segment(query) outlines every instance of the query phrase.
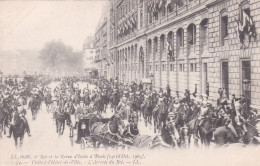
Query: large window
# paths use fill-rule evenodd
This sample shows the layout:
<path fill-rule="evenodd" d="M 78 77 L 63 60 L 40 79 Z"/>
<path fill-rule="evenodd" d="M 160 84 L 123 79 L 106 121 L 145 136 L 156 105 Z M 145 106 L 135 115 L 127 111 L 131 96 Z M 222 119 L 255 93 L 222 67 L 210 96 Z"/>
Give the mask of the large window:
<path fill-rule="evenodd" d="M 208 36 L 208 19 L 204 19 L 200 24 L 200 44 L 201 52 L 205 51 L 206 48 L 207 50 Z"/>
<path fill-rule="evenodd" d="M 184 32 L 182 28 L 180 28 L 179 30 L 178 28 L 177 35 L 177 47 L 183 47 L 184 45 L 183 36 L 184 38 Z"/>
<path fill-rule="evenodd" d="M 220 40 L 222 46 L 226 45 L 225 44 L 225 42 L 228 36 L 228 14 L 226 10 L 225 10 L 221 12 L 220 22 L 221 28 L 220 34 L 221 40 L 221 42 Z"/>
<path fill-rule="evenodd" d="M 190 45 L 194 45 L 196 42 L 196 26 L 194 24 L 190 24 L 192 25 L 189 25 L 187 31 L 188 29 L 188 44 Z"/>

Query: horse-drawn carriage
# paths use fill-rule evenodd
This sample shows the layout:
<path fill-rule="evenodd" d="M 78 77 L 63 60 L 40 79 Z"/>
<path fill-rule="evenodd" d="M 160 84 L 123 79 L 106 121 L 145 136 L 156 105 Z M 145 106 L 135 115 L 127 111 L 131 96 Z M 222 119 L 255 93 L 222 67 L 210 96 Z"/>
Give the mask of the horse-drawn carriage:
<path fill-rule="evenodd" d="M 92 114 L 88 114 L 79 119 L 78 127 L 78 131 L 77 140 L 76 142 L 81 144 L 81 149 L 84 149 L 89 147 L 93 147 L 92 136 L 90 130 L 93 119 L 98 118 L 99 120 L 97 121 L 101 121 L 103 123 L 108 123 L 110 119 L 111 118 L 107 118 L 100 116 L 102 115 Z"/>

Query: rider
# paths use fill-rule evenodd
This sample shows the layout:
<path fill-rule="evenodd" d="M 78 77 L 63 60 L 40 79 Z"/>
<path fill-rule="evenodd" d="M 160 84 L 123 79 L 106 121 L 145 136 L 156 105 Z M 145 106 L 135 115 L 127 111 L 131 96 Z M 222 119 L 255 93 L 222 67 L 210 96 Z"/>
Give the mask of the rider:
<path fill-rule="evenodd" d="M 202 95 L 203 97 L 203 99 L 201 103 L 200 104 L 199 115 L 195 123 L 194 131 L 194 135 L 197 139 L 198 137 L 198 130 L 201 125 L 204 121 L 206 117 L 209 113 L 210 111 L 208 107 L 209 104 L 207 95 L 206 94 Z"/>
<path fill-rule="evenodd" d="M 16 91 L 16 96 L 18 96 L 17 98 L 13 98 L 15 99 L 14 103 L 14 107 L 16 112 L 15 117 L 13 117 L 13 121 L 11 123 L 9 131 L 9 136 L 6 137 L 10 138 L 11 138 L 11 137 L 13 130 L 15 124 L 18 119 L 19 118 L 20 118 L 24 121 L 26 129 L 27 132 L 29 137 L 31 137 L 29 124 L 25 116 L 26 112 L 25 107 L 24 109 L 25 104 L 24 102 L 17 92 Z"/>

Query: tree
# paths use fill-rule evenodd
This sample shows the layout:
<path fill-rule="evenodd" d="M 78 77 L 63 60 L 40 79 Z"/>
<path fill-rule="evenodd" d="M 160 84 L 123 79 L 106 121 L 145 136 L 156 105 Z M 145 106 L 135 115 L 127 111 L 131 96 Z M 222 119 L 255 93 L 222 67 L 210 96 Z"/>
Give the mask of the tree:
<path fill-rule="evenodd" d="M 61 41 L 57 41 L 53 40 L 53 41 L 46 43 L 42 50 L 40 51 L 40 55 L 39 57 L 42 63 L 44 68 L 48 68 L 53 71 L 68 72 L 78 72 L 83 70 L 83 63 L 82 65 L 83 60 L 83 56 L 81 52 L 74 52 L 72 48 L 72 47 L 66 45 Z"/>

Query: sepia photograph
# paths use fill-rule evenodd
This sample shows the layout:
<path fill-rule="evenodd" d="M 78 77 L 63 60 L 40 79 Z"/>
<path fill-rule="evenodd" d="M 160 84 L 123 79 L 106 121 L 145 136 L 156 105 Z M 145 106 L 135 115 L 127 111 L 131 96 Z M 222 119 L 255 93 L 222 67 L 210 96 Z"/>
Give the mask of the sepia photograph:
<path fill-rule="evenodd" d="M 260 0 L 0 0 L 0 166 L 130 166 L 154 166 L 158 165 L 173 166 L 260 166 L 260 30 Z"/>

